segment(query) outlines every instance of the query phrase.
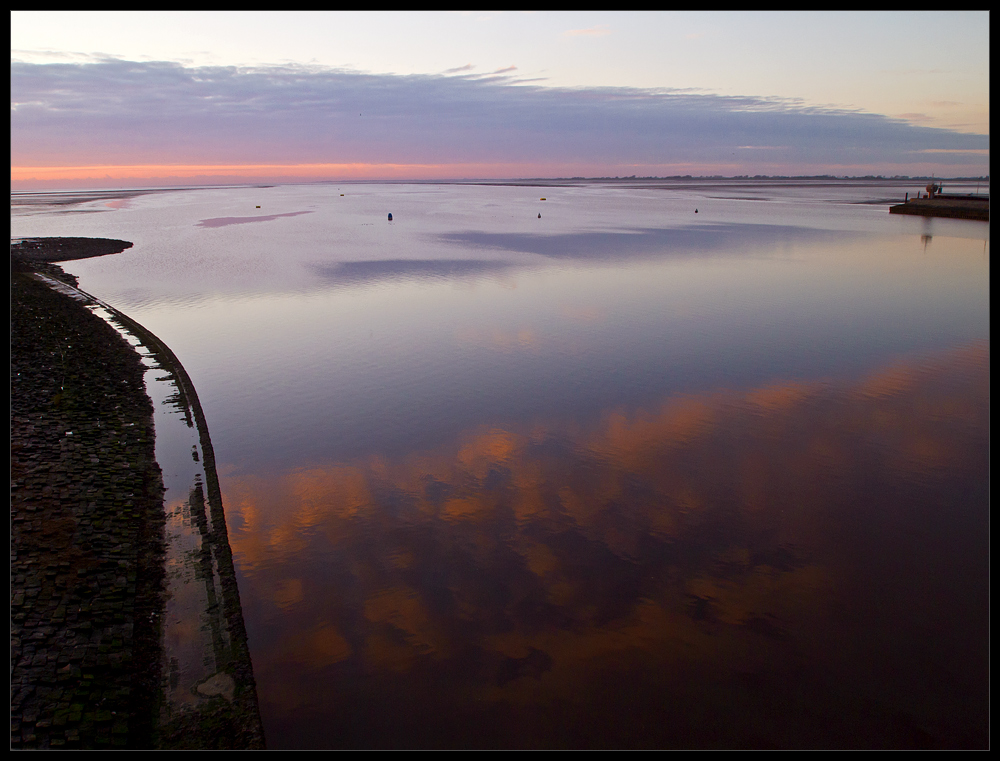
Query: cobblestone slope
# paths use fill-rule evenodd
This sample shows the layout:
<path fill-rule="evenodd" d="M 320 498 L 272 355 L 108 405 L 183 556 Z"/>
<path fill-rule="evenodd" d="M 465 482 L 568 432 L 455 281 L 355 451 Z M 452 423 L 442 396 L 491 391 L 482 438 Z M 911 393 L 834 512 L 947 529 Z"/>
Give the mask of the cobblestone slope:
<path fill-rule="evenodd" d="M 15 748 L 79 747 L 151 747 L 160 681 L 158 617 L 162 612 L 163 538 L 162 481 L 155 459 L 152 408 L 143 385 L 143 367 L 137 354 L 116 331 L 77 302 L 56 293 L 24 272 L 13 271 L 11 289 L 11 744 Z"/>

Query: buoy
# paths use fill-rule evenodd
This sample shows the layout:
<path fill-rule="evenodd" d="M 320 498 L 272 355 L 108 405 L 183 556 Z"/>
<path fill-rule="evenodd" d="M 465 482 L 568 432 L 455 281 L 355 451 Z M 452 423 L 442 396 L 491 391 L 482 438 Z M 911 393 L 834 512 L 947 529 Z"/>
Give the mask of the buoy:
<path fill-rule="evenodd" d="M 541 214 L 539 212 L 538 216 L 539 220 L 541 218 Z"/>
<path fill-rule="evenodd" d="M 392 213 L 389 213 L 388 216 L 388 221 L 392 221 L 393 218 Z"/>
<path fill-rule="evenodd" d="M 698 213 L 698 209 L 695 209 L 695 213 Z"/>

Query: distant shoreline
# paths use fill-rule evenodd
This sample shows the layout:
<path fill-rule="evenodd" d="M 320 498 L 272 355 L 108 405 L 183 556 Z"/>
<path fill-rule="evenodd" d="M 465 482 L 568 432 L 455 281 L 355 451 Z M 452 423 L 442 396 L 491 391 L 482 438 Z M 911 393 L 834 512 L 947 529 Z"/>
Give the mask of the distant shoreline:
<path fill-rule="evenodd" d="M 843 186 L 880 184 L 894 185 L 932 181 L 943 183 L 982 183 L 988 188 L 990 176 L 958 177 L 906 176 L 762 175 L 719 176 L 676 175 L 664 176 L 525 178 L 399 179 L 343 179 L 317 180 L 195 184 L 97 188 L 78 188 L 59 187 L 11 189 L 11 206 L 46 204 L 74 203 L 83 200 L 123 199 L 153 193 L 208 189 L 266 188 L 284 185 L 348 186 L 354 185 L 472 185 L 526 187 L 557 187 L 595 185 L 615 185 L 623 187 L 655 187 L 655 183 L 683 184 L 690 187 L 692 183 L 753 183 L 782 184 L 789 187 L 806 185 L 813 186 L 826 184 Z"/>

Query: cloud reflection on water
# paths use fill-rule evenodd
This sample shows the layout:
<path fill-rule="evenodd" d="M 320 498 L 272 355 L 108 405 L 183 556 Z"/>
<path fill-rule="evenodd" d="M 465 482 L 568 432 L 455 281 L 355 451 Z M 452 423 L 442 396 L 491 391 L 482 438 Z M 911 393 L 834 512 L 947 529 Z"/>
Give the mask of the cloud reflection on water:
<path fill-rule="evenodd" d="M 398 279 L 415 280 L 452 280 L 498 273 L 511 268 L 512 263 L 498 260 L 444 259 L 422 260 L 384 259 L 368 261 L 353 261 L 325 264 L 314 264 L 309 267 L 322 283 L 341 285 L 357 285 Z"/>
<path fill-rule="evenodd" d="M 270 221 L 284 217 L 292 217 L 311 213 L 313 212 L 309 210 L 294 212 L 264 215 L 233 217 L 224 217 L 203 219 L 195 226 L 205 228 L 215 228 L 233 225 Z"/>
<path fill-rule="evenodd" d="M 463 280 L 495 275 L 537 265 L 546 260 L 613 263 L 655 258 L 710 256 L 740 256 L 765 252 L 769 256 L 799 244 L 828 240 L 842 243 L 853 233 L 787 225 L 710 223 L 698 225 L 555 233 L 529 233 L 469 231 L 433 235 L 433 240 L 469 253 L 491 252 L 504 255 L 491 258 L 380 259 L 314 263 L 306 266 L 326 285 L 352 286 L 399 280 Z M 524 259 L 524 253 L 544 259 Z"/>
<path fill-rule="evenodd" d="M 223 479 L 231 539 L 247 607 L 267 727 L 285 742 L 379 746 L 433 744 L 473 747 L 559 744 L 562 735 L 584 745 L 876 745 L 966 744 L 983 737 L 988 647 L 988 474 L 989 346 L 981 343 L 948 354 L 901 363 L 854 384 L 787 382 L 756 389 L 671 397 L 655 410 L 609 411 L 596 429 L 541 421 L 521 429 L 474 430 L 440 450 Z"/>
<path fill-rule="evenodd" d="M 710 223 L 659 228 L 632 228 L 616 231 L 593 231 L 544 234 L 470 231 L 439 234 L 438 239 L 444 242 L 464 247 L 534 254 L 554 259 L 618 261 L 650 256 L 688 256 L 700 254 L 733 256 L 761 248 L 785 247 L 798 243 L 845 239 L 845 232 L 787 225 Z"/>

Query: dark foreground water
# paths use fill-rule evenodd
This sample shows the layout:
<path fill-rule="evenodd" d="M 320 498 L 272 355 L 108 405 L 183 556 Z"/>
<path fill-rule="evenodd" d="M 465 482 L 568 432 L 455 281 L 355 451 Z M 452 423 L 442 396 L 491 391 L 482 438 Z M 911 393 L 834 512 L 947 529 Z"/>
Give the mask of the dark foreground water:
<path fill-rule="evenodd" d="M 174 349 L 195 383 L 213 435 L 268 747 L 984 747 L 988 744 L 989 536 L 989 228 L 987 223 L 891 217 L 877 201 L 917 189 L 873 184 L 716 182 L 665 187 L 299 186 L 178 191 L 53 205 L 12 205 L 14 235 L 90 235 L 135 241 L 135 248 L 114 257 L 67 264 L 83 288 L 137 319 Z M 167 439 L 157 442 L 165 472 L 173 467 Z"/>

